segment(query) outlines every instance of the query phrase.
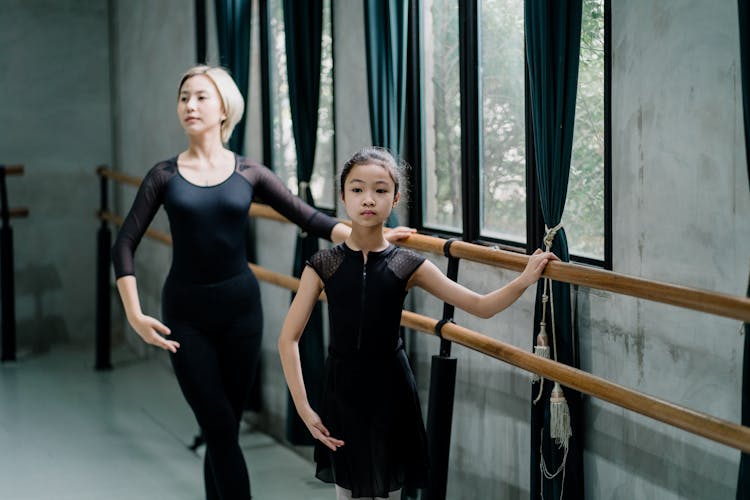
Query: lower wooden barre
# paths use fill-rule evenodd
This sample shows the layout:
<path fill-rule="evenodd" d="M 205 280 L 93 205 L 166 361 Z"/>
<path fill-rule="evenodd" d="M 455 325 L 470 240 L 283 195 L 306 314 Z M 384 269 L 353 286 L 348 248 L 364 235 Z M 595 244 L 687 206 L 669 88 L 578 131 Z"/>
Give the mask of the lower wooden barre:
<path fill-rule="evenodd" d="M 5 165 L 4 168 L 4 172 L 6 176 L 17 175 L 23 175 L 24 173 L 24 165 L 19 164 L 16 164 L 12 165 Z"/>
<path fill-rule="evenodd" d="M 503 361 L 515 366 L 559 382 L 564 385 L 627 409 L 692 433 L 746 452 L 750 452 L 750 428 L 685 408 L 627 388 L 580 370 L 533 354 L 524 350 L 451 323 L 447 323 L 442 328 L 442 337 L 476 351 Z M 424 332 L 433 334 L 438 321 L 405 310 L 402 315 L 402 325 Z"/>
<path fill-rule="evenodd" d="M 14 208 L 10 208 L 8 214 L 10 218 L 23 218 L 28 217 L 29 213 L 29 209 L 26 207 L 12 207 Z"/>

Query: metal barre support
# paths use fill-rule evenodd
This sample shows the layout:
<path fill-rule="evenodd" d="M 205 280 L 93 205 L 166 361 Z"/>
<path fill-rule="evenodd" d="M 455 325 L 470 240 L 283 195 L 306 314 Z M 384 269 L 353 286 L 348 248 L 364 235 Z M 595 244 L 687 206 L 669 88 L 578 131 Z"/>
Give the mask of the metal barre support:
<path fill-rule="evenodd" d="M 431 500 L 444 499 L 446 495 L 453 413 L 457 364 L 457 359 L 451 356 L 451 342 L 443 337 L 441 331 L 444 324 L 452 322 L 455 309 L 453 305 L 444 302 L 443 309 L 443 317 L 436 325 L 435 332 L 440 338 L 440 354 L 432 356 L 428 408 L 428 413 L 426 426 L 429 455 L 429 477 L 428 486 L 422 495 L 423 500 Z M 450 255 L 450 247 L 456 239 L 450 239 L 445 242 L 443 250 L 445 255 L 448 259 L 447 278 L 457 282 L 459 259 Z"/>
<path fill-rule="evenodd" d="M 8 206 L 6 178 L 7 168 L 3 164 L 0 168 L 0 212 L 2 223 L 0 230 L 0 296 L 2 316 L 1 324 L 2 330 L 2 339 L 0 349 L 0 362 L 16 361 L 16 334 L 15 303 L 14 267 L 13 248 L 13 233 L 10 224 L 10 215 Z"/>
<path fill-rule="evenodd" d="M 112 369 L 111 360 L 111 325 L 110 271 L 111 251 L 111 233 L 106 219 L 101 217 L 101 223 L 97 235 L 97 256 L 96 291 L 95 371 L 103 371 Z M 106 176 L 100 174 L 100 215 L 108 212 L 108 184 Z"/>

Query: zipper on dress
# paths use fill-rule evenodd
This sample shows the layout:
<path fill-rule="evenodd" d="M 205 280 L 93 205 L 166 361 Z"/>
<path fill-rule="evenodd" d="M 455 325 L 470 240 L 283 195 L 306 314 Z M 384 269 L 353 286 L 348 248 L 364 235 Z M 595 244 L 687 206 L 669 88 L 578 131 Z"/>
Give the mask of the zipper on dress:
<path fill-rule="evenodd" d="M 360 313 L 360 317 L 358 337 L 357 344 L 357 350 L 359 351 L 361 347 L 362 336 L 363 330 L 364 314 L 366 282 L 367 275 L 366 268 L 366 263 L 367 262 L 363 263 L 362 282 L 361 298 Z"/>

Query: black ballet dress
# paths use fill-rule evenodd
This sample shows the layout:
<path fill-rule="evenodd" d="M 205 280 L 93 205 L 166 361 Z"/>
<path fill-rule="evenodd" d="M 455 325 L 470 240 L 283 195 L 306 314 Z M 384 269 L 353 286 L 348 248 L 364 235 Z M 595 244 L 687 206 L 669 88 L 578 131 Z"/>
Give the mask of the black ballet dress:
<path fill-rule="evenodd" d="M 388 493 L 404 487 L 422 487 L 426 485 L 428 462 L 425 430 L 414 377 L 403 348 L 399 326 L 408 279 L 424 260 L 422 256 L 410 250 L 390 245 L 382 252 L 368 252 L 366 264 L 361 253 L 343 244 L 316 253 L 307 262 L 323 281 L 328 302 L 330 333 L 329 355 L 326 361 L 324 391 L 319 411 L 322 421 L 333 437 L 342 439 L 346 444 L 334 452 L 318 442 L 315 447 L 316 477 L 352 491 L 353 497 L 388 497 Z"/>

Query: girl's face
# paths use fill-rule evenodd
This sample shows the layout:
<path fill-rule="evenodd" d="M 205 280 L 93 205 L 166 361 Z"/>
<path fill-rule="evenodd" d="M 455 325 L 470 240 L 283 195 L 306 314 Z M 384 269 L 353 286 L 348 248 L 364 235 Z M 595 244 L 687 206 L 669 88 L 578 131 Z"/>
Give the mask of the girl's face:
<path fill-rule="evenodd" d="M 196 75 L 187 79 L 181 87 L 178 99 L 177 111 L 182 125 L 188 135 L 198 135 L 210 131 L 214 131 L 219 134 L 222 121 L 227 118 L 223 108 L 223 104 L 215 85 L 211 79 L 204 75 Z"/>
<path fill-rule="evenodd" d="M 379 164 L 369 163 L 354 166 L 349 172 L 345 180 L 342 196 L 346 211 L 353 223 L 365 226 L 383 225 L 399 200 L 400 194 L 395 193 L 395 183 L 388 170 Z"/>

